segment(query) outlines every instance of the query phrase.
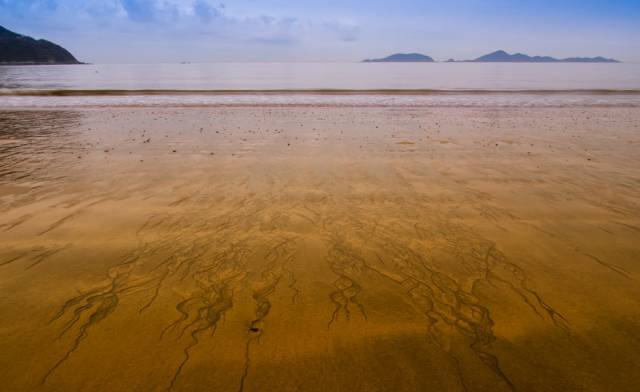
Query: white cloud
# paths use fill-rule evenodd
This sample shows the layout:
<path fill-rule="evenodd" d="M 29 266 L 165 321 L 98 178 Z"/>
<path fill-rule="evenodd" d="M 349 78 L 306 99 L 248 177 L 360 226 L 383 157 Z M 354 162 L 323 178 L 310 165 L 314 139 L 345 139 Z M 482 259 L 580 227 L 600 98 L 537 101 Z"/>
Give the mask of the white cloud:
<path fill-rule="evenodd" d="M 164 61 L 188 59 L 194 57 L 193 61 L 242 60 L 280 60 L 290 55 L 285 47 L 310 47 L 342 42 L 346 43 L 357 41 L 361 31 L 356 23 L 323 19 L 320 15 L 316 19 L 309 15 L 301 17 L 281 13 L 276 16 L 267 12 L 253 14 L 233 14 L 233 9 L 218 0 L 36 0 L 32 1 L 12 0 L 0 0 L 0 24 L 9 22 L 8 28 L 12 28 L 18 32 L 52 40 L 70 49 L 79 58 L 85 61 Z"/>
<path fill-rule="evenodd" d="M 360 35 L 360 27 L 356 24 L 352 23 L 348 23 L 337 21 L 324 22 L 324 26 L 335 34 L 339 40 L 344 41 L 357 41 Z"/>

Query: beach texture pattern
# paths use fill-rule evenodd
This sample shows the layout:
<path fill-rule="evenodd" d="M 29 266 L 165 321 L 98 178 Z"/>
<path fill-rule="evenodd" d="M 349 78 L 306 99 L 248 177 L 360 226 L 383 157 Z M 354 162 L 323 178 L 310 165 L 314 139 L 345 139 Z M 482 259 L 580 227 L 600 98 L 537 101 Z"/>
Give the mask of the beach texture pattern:
<path fill-rule="evenodd" d="M 0 121 L 0 389 L 7 391 L 38 390 L 180 391 L 404 391 L 427 390 L 474 391 L 634 391 L 640 388 L 640 301 L 640 113 L 636 107 L 495 108 L 343 107 L 268 107 L 126 108 L 1 111 Z"/>

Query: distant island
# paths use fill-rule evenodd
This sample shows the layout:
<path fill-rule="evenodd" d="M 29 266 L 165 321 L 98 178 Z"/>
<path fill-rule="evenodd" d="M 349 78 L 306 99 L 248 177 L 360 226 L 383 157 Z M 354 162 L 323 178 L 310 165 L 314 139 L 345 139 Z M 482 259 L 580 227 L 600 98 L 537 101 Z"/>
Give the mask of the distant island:
<path fill-rule="evenodd" d="M 451 58 L 446 61 L 447 63 L 462 62 L 468 63 L 473 62 L 483 63 L 484 62 L 499 62 L 522 63 L 621 63 L 618 60 L 599 56 L 597 57 L 572 57 L 561 59 L 554 58 L 549 56 L 531 56 L 520 53 L 510 54 L 503 50 L 497 50 L 497 51 L 487 54 L 472 60 L 456 60 Z M 368 59 L 361 61 L 365 63 L 390 62 L 434 62 L 434 59 L 429 56 L 417 53 L 398 53 L 384 58 L 376 59 Z"/>
<path fill-rule="evenodd" d="M 361 61 L 366 63 L 385 62 L 434 62 L 434 59 L 429 56 L 417 53 L 397 53 L 399 54 L 394 54 L 384 58 L 378 59 L 368 59 Z"/>
<path fill-rule="evenodd" d="M 39 40 L 13 32 L 1 26 L 0 27 L 0 65 L 22 65 L 45 64 L 81 64 L 71 53 L 59 45 L 43 39 Z"/>
<path fill-rule="evenodd" d="M 460 62 L 496 62 L 529 63 L 619 63 L 619 60 L 601 57 L 574 57 L 559 59 L 548 56 L 531 56 L 521 53 L 509 54 L 503 50 L 499 50 L 477 58 L 473 60 L 464 60 Z M 451 59 L 446 62 L 458 62 L 458 61 Z"/>

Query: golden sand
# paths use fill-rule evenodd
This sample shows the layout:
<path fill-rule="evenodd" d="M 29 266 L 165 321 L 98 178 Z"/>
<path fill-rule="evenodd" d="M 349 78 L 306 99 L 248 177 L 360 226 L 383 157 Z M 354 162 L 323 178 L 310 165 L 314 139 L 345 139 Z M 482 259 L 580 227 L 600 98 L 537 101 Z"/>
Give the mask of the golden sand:
<path fill-rule="evenodd" d="M 640 110 L 632 108 L 395 108 L 246 107 L 240 108 L 124 108 L 0 111 L 0 390 L 9 391 L 635 391 L 640 390 Z"/>

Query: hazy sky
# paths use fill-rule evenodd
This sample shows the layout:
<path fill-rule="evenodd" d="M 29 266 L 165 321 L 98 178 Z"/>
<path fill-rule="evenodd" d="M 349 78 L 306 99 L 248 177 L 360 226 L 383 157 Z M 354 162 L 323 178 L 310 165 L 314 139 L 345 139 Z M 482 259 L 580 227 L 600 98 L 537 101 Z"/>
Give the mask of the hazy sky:
<path fill-rule="evenodd" d="M 64 46 L 84 62 L 262 61 L 355 61 L 369 57 L 379 57 L 398 52 L 419 52 L 430 55 L 438 60 L 474 58 L 496 49 L 562 57 L 602 55 L 628 61 L 640 61 L 640 0 L 381 0 L 296 0 L 231 0 L 221 2 L 217 0 L 0 0 L 0 25 L 20 33 L 51 40 Z"/>

